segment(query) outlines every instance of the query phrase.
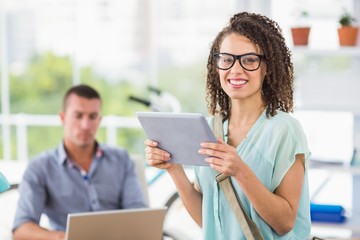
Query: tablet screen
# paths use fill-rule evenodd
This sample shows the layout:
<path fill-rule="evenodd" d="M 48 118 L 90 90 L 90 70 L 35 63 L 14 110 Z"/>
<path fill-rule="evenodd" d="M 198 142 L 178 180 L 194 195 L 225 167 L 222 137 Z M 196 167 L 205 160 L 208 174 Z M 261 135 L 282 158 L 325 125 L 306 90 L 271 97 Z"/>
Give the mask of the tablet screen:
<path fill-rule="evenodd" d="M 200 148 L 200 143 L 205 141 L 212 142 L 216 142 L 216 139 L 205 117 L 199 113 L 177 113 L 155 112 L 136 112 L 141 125 L 149 139 L 156 141 L 159 143 L 158 147 L 165 150 L 171 154 L 171 162 L 187 165 L 193 165 L 208 166 L 208 162 L 205 162 L 206 155 L 199 154 L 198 151 Z"/>

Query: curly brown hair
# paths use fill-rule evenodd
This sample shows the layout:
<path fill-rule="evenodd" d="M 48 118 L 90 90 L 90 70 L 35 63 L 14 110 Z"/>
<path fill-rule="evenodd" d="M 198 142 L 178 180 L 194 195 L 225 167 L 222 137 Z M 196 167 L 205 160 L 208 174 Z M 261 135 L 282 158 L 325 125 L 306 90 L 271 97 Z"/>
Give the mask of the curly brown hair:
<path fill-rule="evenodd" d="M 229 23 L 216 37 L 212 44 L 207 65 L 207 79 L 206 88 L 208 108 L 210 114 L 220 113 L 224 120 L 230 118 L 230 113 L 231 101 L 228 95 L 221 88 L 219 76 L 214 60 L 213 54 L 219 52 L 221 43 L 227 35 L 234 33 L 242 35 L 246 37 L 256 44 L 262 49 L 267 68 L 262 88 L 262 95 L 267 107 L 266 112 L 267 117 L 276 115 L 276 110 L 279 109 L 285 112 L 293 112 L 293 84 L 294 80 L 293 65 L 291 58 L 291 53 L 285 42 L 281 29 L 277 23 L 265 16 L 253 13 L 241 12 L 231 17 Z M 216 109 L 218 105 L 221 109 Z"/>

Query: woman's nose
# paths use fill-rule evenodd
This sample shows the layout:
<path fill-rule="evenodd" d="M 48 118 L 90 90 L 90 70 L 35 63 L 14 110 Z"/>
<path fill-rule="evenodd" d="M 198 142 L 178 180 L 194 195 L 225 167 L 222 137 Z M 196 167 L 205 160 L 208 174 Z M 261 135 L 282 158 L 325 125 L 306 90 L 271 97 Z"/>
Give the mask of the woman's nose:
<path fill-rule="evenodd" d="M 241 66 L 240 61 L 240 59 L 236 59 L 234 64 L 231 69 L 231 71 L 238 72 L 243 72 L 244 70 L 245 69 Z"/>

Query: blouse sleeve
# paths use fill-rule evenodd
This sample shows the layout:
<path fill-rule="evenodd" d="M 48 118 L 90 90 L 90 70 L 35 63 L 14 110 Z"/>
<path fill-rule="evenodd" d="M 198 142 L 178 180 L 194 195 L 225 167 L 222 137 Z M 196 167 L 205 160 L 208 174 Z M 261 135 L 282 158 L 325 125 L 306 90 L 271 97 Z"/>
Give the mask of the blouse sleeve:
<path fill-rule="evenodd" d="M 295 118 L 290 118 L 287 122 L 277 125 L 274 130 L 277 134 L 274 134 L 273 143 L 272 145 L 277 149 L 273 151 L 274 157 L 273 155 L 274 162 L 272 182 L 271 186 L 271 190 L 274 191 L 280 184 L 282 180 L 294 162 L 297 154 L 305 154 L 305 166 L 307 166 L 307 161 L 311 154 L 309 150 L 307 140 L 304 132 L 299 122 Z"/>

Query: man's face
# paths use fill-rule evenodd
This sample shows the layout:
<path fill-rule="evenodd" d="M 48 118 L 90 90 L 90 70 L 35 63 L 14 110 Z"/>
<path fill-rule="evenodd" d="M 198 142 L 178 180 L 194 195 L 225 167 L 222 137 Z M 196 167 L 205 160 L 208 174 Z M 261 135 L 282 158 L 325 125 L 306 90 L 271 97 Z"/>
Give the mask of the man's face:
<path fill-rule="evenodd" d="M 64 140 L 66 145 L 70 145 L 80 147 L 86 147 L 94 145 L 95 136 L 96 132 L 101 120 L 101 103 L 99 99 L 89 99 L 78 96 L 74 94 L 70 94 L 67 100 L 64 112 L 59 113 L 64 129 Z"/>

